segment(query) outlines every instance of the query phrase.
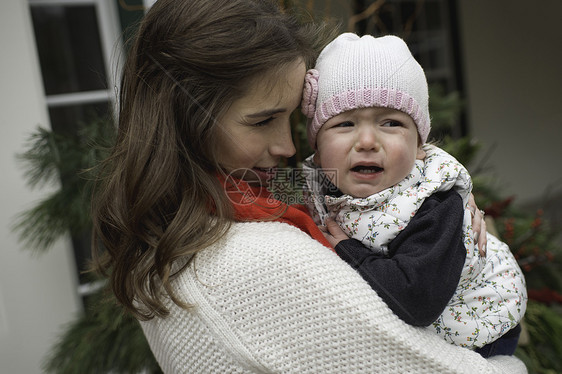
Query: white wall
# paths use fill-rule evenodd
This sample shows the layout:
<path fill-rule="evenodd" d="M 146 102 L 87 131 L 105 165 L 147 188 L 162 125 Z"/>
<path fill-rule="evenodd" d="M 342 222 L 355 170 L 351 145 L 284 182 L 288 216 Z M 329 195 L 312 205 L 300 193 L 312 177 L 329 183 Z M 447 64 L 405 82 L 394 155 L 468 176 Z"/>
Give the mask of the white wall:
<path fill-rule="evenodd" d="M 0 212 L 0 373 L 41 373 L 41 362 L 62 330 L 63 325 L 72 319 L 80 309 L 76 288 L 76 277 L 68 239 L 57 243 L 48 253 L 38 256 L 23 248 L 10 228 L 15 215 L 30 206 L 42 196 L 45 191 L 30 191 L 23 180 L 21 167 L 14 160 L 15 154 L 23 150 L 25 139 L 39 124 L 48 127 L 48 118 L 43 96 L 39 68 L 35 51 L 31 23 L 26 0 L 1 0 L 0 6 Z"/>
<path fill-rule="evenodd" d="M 525 0 L 459 0 L 459 14 L 461 32 L 470 131 L 484 146 L 483 151 L 493 147 L 494 151 L 486 164 L 491 167 L 506 188 L 505 193 L 516 195 L 516 202 L 521 204 L 541 198 L 550 187 L 552 195 L 562 195 L 562 30 L 559 25 L 562 12 L 562 0 L 529 1 Z"/>

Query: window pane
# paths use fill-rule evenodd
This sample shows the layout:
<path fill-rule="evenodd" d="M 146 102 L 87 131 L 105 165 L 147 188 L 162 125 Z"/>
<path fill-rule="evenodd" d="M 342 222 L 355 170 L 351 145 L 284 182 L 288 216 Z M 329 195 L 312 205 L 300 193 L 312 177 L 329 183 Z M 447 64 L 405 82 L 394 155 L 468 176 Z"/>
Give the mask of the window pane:
<path fill-rule="evenodd" d="M 110 106 L 108 102 L 98 102 L 100 103 L 52 107 L 49 110 L 52 128 L 55 133 L 73 138 L 77 136 L 85 124 L 90 124 L 97 120 L 110 118 Z M 90 232 L 80 234 L 72 235 L 72 241 L 74 252 L 74 257 L 79 276 L 79 283 L 84 284 L 91 281 L 90 277 L 82 272 L 87 271 L 89 259 L 91 259 Z M 73 176 L 61 175 L 61 183 L 68 186 L 68 183 L 73 183 Z M 91 140 L 84 138 L 85 144 Z M 83 172 L 83 170 L 76 170 L 77 174 Z"/>
<path fill-rule="evenodd" d="M 51 107 L 49 111 L 51 126 L 54 132 L 62 134 L 76 135 L 82 124 L 90 122 L 100 118 L 110 118 L 111 115 L 109 110 L 110 106 L 108 102 L 99 102 L 101 103 L 86 104 L 55 107 Z"/>
<path fill-rule="evenodd" d="M 427 30 L 440 30 L 443 28 L 442 24 L 443 24 L 441 16 L 442 8 L 440 2 L 428 2 L 425 4 L 425 8 L 426 20 Z"/>
<path fill-rule="evenodd" d="M 103 60 L 95 6 L 89 5 L 87 6 L 32 6 L 31 11 L 45 90 L 47 95 L 105 89 L 107 85 L 106 80 L 105 65 Z"/>
<path fill-rule="evenodd" d="M 435 47 L 430 49 L 428 54 L 429 58 L 429 66 L 436 70 L 440 69 L 447 68 L 444 52 L 445 54 L 445 50 L 442 48 Z"/>

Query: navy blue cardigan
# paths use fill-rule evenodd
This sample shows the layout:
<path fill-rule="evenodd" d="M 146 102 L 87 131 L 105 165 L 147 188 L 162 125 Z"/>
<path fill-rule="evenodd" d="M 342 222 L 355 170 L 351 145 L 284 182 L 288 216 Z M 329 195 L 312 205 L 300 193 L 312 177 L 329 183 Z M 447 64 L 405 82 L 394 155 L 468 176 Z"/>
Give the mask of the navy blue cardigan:
<path fill-rule="evenodd" d="M 387 256 L 375 253 L 354 239 L 343 240 L 335 248 L 338 255 L 360 273 L 363 277 L 393 311 L 396 315 L 407 323 L 416 326 L 428 326 L 438 318 L 451 298 L 458 284 L 466 255 L 466 250 L 462 240 L 462 227 L 464 211 L 461 197 L 454 190 L 436 193 L 426 200 L 404 230 L 389 244 Z"/>

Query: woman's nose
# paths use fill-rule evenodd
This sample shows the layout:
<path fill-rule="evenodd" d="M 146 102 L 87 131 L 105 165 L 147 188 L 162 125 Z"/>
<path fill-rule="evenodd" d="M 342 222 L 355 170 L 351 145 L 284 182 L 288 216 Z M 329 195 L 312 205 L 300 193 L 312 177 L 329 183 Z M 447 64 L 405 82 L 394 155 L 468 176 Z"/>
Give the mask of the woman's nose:
<path fill-rule="evenodd" d="M 281 130 L 273 134 L 272 145 L 270 148 L 270 152 L 273 156 L 277 156 L 287 158 L 292 156 L 296 153 L 296 149 L 292 139 L 292 133 L 290 123 L 287 123 Z"/>
<path fill-rule="evenodd" d="M 355 146 L 354 147 L 356 151 L 374 151 L 378 150 L 380 146 L 378 138 L 373 129 L 369 127 L 365 127 L 356 132 Z"/>

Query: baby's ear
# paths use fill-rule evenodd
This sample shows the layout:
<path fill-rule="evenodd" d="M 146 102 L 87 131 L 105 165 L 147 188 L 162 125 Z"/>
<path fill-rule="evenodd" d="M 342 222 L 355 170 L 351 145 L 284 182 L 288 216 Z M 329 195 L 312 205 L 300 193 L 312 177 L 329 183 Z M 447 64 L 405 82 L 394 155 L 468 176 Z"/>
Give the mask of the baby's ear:
<path fill-rule="evenodd" d="M 320 156 L 318 150 L 314 153 L 313 157 L 313 161 L 317 166 L 321 166 L 320 161 Z"/>
<path fill-rule="evenodd" d="M 418 145 L 416 159 L 419 160 L 424 160 L 426 156 L 426 153 L 423 149 L 422 145 Z"/>

